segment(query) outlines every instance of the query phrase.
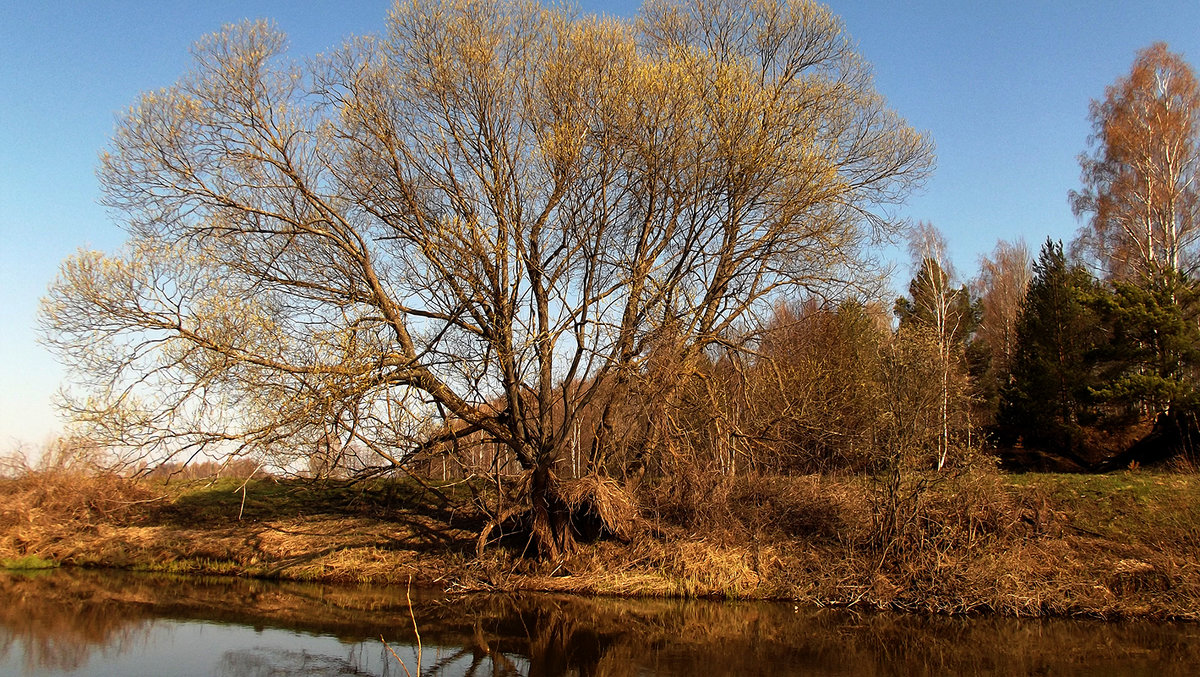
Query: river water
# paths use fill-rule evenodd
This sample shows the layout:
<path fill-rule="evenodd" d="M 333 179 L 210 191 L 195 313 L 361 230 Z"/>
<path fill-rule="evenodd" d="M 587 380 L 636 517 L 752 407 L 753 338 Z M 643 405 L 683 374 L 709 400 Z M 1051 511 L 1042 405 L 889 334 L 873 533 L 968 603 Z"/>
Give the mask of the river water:
<path fill-rule="evenodd" d="M 1200 675 L 1200 624 L 934 617 L 803 608 L 777 603 L 598 599 L 536 594 L 447 595 L 387 586 L 340 586 L 73 570 L 30 573 L 0 572 L 0 675 L 171 676 L 280 677 L 294 675 L 418 675 L 460 676 L 777 675 L 922 675 L 965 674 L 1028 675 Z"/>

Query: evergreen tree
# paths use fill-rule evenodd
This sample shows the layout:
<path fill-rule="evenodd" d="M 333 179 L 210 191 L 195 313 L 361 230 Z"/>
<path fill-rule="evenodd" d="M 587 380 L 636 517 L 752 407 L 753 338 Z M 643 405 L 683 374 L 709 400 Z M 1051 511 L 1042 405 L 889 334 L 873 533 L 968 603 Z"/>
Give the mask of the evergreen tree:
<path fill-rule="evenodd" d="M 1196 284 L 1178 272 L 1164 271 L 1144 283 L 1116 282 L 1112 295 L 1102 296 L 1095 305 L 1110 338 L 1105 350 L 1099 356 L 1102 378 L 1094 393 L 1097 399 L 1119 414 L 1129 423 L 1194 409 L 1197 402 L 1196 373 L 1200 358 L 1200 294 Z"/>
<path fill-rule="evenodd" d="M 1091 421 L 1090 388 L 1095 382 L 1088 354 L 1097 346 L 1098 322 L 1087 301 L 1099 292 L 1094 278 L 1081 266 L 1068 264 L 1060 244 L 1047 240 L 1033 268 L 1034 274 L 1021 307 L 1009 382 L 1002 390 L 997 426 L 1001 440 L 1012 442 L 1022 439 L 1029 446 L 1077 457 L 1082 447 L 1082 425 Z"/>

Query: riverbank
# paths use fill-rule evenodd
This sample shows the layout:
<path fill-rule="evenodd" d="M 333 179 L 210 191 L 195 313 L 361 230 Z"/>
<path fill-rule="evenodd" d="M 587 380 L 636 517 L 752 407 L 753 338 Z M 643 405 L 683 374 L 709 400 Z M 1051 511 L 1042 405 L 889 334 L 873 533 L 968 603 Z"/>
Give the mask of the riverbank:
<path fill-rule="evenodd" d="M 949 477 L 908 477 L 889 502 L 880 500 L 881 486 L 859 477 L 694 478 L 694 484 L 641 488 L 642 515 L 627 539 L 584 544 L 571 559 L 545 564 L 521 556 L 520 538 L 475 553 L 476 537 L 485 521 L 463 484 L 428 487 L 409 481 L 378 481 L 353 485 L 270 480 L 199 482 L 125 481 L 48 472 L 0 482 L 0 561 L 27 566 L 37 563 L 330 582 L 408 583 L 435 586 L 448 591 L 533 590 L 628 596 L 791 599 L 807 604 L 946 613 L 1200 620 L 1200 478 L 1192 475 L 1125 472 L 1106 475 L 1011 475 L 977 471 Z M 888 539 L 879 539 L 880 507 L 890 507 L 899 518 Z"/>

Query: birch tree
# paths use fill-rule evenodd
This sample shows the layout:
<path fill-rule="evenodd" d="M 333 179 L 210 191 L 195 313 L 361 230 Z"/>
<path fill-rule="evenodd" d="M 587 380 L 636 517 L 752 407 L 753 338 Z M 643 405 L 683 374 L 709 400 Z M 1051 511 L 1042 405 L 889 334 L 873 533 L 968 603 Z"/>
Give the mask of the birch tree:
<path fill-rule="evenodd" d="M 956 394 L 960 389 L 957 384 L 964 371 L 963 348 L 978 323 L 977 313 L 966 285 L 957 285 L 952 264 L 949 260 L 944 236 L 931 224 L 922 223 L 912 232 L 910 246 L 916 273 L 909 287 L 910 298 L 901 298 L 896 301 L 895 312 L 901 323 L 901 330 L 915 328 L 930 331 L 936 343 L 939 376 L 940 424 L 941 429 L 936 456 L 936 468 L 941 471 L 947 461 L 951 442 Z"/>
<path fill-rule="evenodd" d="M 284 36 L 264 21 L 234 25 L 197 43 L 191 70 L 168 89 L 145 94 L 122 116 L 99 173 L 108 201 L 130 234 L 119 253 L 82 252 L 66 261 L 42 309 L 46 339 L 73 369 L 65 407 L 92 434 L 136 455 L 163 458 L 210 448 L 304 455 L 318 443 L 371 450 L 384 466 L 402 467 L 410 456 L 450 436 L 473 435 L 509 449 L 523 469 L 523 499 L 536 549 L 553 558 L 573 548 L 572 514 L 557 472 L 583 411 L 598 412 L 587 472 L 607 473 L 605 431 L 650 354 L 674 353 L 682 362 L 728 337 L 740 318 L 791 290 L 835 292 L 859 279 L 863 245 L 898 228 L 889 211 L 931 166 L 931 143 L 886 107 L 838 20 L 822 6 L 806 1 L 713 2 L 649 1 L 635 22 L 589 16 L 507 0 L 401 0 L 390 10 L 384 35 L 353 39 L 329 54 L 303 63 L 286 58 Z"/>
<path fill-rule="evenodd" d="M 1032 261 L 1028 248 L 1022 239 L 1012 243 L 1000 240 L 990 254 L 981 257 L 979 274 L 972 283 L 971 287 L 979 302 L 979 323 L 969 351 L 978 361 L 973 366 L 973 373 L 978 375 L 974 388 L 980 397 L 984 416 L 991 422 L 997 409 L 1000 390 L 1011 382 L 1011 371 L 1016 347 L 1017 327 L 1021 306 L 1032 277 Z"/>
<path fill-rule="evenodd" d="M 1163 43 L 1156 43 L 1138 53 L 1130 73 L 1106 88 L 1104 99 L 1091 102 L 1090 115 L 1094 130 L 1092 152 L 1081 155 L 1083 189 L 1069 196 L 1076 215 L 1089 217 L 1077 244 L 1096 258 L 1107 277 L 1137 281 L 1165 271 L 1192 273 L 1196 265 L 1195 246 L 1200 235 L 1200 186 L 1197 182 L 1200 169 L 1200 89 L 1193 68 Z"/>

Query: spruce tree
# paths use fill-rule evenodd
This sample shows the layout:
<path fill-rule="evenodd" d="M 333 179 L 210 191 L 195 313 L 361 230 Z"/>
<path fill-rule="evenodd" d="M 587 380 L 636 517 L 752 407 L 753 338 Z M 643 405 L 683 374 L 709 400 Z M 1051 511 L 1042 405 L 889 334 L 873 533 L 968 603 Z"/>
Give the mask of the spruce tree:
<path fill-rule="evenodd" d="M 1094 305 L 1111 339 L 1098 357 L 1102 378 L 1094 392 L 1097 399 L 1126 423 L 1172 415 L 1194 410 L 1198 401 L 1196 372 L 1200 359 L 1200 294 L 1195 283 L 1179 273 L 1167 270 L 1139 283 L 1116 282 L 1113 293 Z"/>
<path fill-rule="evenodd" d="M 1090 420 L 1090 389 L 1095 382 L 1088 355 L 1096 346 L 1098 338 L 1098 321 L 1087 301 L 1099 291 L 1094 279 L 1082 266 L 1068 264 L 1061 243 L 1047 239 L 1033 268 L 1033 277 L 1021 307 L 1009 382 L 1002 390 L 997 429 L 1000 439 L 1010 443 L 1022 440 L 1028 446 L 1069 457 L 1078 457 L 1082 449 L 1082 425 Z"/>

